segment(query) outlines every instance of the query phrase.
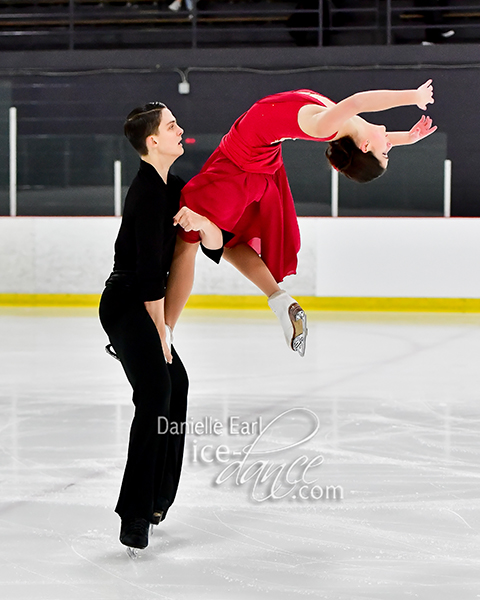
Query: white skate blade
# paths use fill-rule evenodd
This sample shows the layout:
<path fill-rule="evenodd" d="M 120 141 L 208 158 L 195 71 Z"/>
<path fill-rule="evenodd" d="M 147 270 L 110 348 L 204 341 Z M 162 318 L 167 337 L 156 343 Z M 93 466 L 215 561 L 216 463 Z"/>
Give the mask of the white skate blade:
<path fill-rule="evenodd" d="M 299 356 L 304 357 L 306 349 L 306 339 L 308 334 L 306 313 L 301 308 L 298 304 L 293 304 L 289 310 L 290 319 L 291 319 L 294 331 L 291 346 L 292 350 L 297 352 Z"/>

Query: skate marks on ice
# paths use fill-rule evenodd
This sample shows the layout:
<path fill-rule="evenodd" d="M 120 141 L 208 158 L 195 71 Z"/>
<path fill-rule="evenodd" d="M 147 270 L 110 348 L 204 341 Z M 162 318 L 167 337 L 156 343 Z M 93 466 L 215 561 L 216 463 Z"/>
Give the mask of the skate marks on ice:
<path fill-rule="evenodd" d="M 262 416 L 264 423 L 291 407 L 307 407 L 318 415 L 321 429 L 300 451 L 322 454 L 321 483 L 342 485 L 345 498 L 339 502 L 286 500 L 260 503 L 251 499 L 248 486 L 212 483 L 222 465 L 193 463 L 187 454 L 176 504 L 136 561 L 129 560 L 118 538 L 120 522 L 113 509 L 121 478 L 131 415 L 130 392 L 118 364 L 104 355 L 105 340 L 95 316 L 48 316 L 0 315 L 0 357 L 5 370 L 0 381 L 0 479 L 2 483 L 0 510 L 0 589 L 7 600 L 102 600 L 166 598 L 188 600 L 325 598 L 329 600 L 472 599 L 480 597 L 480 503 L 478 496 L 480 449 L 480 418 L 478 357 L 480 353 L 480 320 L 477 316 L 419 315 L 309 315 L 309 347 L 302 361 L 287 348 L 274 316 L 258 314 L 233 318 L 203 313 L 185 313 L 176 339 L 191 379 L 189 416 L 198 421 L 209 415 L 225 423 L 232 414 L 250 422 Z M 227 443 L 236 449 L 244 442 L 237 437 L 198 436 L 198 445 Z M 273 433 L 279 445 L 292 440 L 293 425 L 286 422 Z"/>

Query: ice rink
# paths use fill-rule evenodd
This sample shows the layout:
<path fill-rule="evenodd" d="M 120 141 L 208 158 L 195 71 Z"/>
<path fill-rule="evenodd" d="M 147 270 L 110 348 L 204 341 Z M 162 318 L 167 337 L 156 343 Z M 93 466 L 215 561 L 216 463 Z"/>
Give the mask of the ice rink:
<path fill-rule="evenodd" d="M 304 360 L 288 350 L 275 317 L 268 312 L 185 311 L 176 332 L 175 345 L 187 368 L 191 384 L 189 420 L 199 428 L 187 436 L 185 462 L 178 496 L 165 522 L 156 527 L 149 546 L 136 561 L 129 558 L 118 540 L 119 519 L 113 511 L 122 475 L 132 409 L 129 387 L 119 363 L 104 354 L 106 339 L 93 309 L 0 309 L 1 538 L 0 597 L 4 600 L 226 600 L 313 598 L 333 600 L 469 600 L 480 597 L 480 315 L 443 314 L 309 313 L 310 335 Z M 219 422 L 217 433 L 200 431 L 209 423 Z M 255 423 L 263 425 L 261 434 L 252 430 Z"/>

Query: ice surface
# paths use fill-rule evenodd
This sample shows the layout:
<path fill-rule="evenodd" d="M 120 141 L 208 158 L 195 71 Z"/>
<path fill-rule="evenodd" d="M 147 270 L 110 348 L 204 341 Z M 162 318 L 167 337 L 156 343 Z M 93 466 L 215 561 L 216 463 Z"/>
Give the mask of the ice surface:
<path fill-rule="evenodd" d="M 0 598 L 7 600 L 171 600 L 225 600 L 315 598 L 334 600 L 379 600 L 394 599 L 451 600 L 480 598 L 480 315 L 311 314 L 307 354 L 303 360 L 288 350 L 275 317 L 268 312 L 185 312 L 176 332 L 176 347 L 187 368 L 191 383 L 189 418 L 192 423 L 217 420 L 222 424 L 223 434 L 188 434 L 184 469 L 176 503 L 137 560 L 130 560 L 118 540 L 119 520 L 113 511 L 122 474 L 132 409 L 129 388 L 119 363 L 104 353 L 105 338 L 94 311 L 87 309 L 1 309 L 0 314 L 0 536 Z M 290 465 L 302 456 L 324 460 L 305 476 L 320 486 L 340 486 L 343 499 L 299 499 L 297 488 L 280 499 L 261 500 L 271 489 L 272 477 L 253 488 L 253 482 L 236 483 L 233 477 L 216 486 L 214 479 L 243 454 L 232 455 L 225 461 L 204 462 L 198 454 L 203 447 L 207 461 L 220 445 L 238 453 L 258 436 L 228 433 L 228 419 L 269 424 L 248 464 Z"/>

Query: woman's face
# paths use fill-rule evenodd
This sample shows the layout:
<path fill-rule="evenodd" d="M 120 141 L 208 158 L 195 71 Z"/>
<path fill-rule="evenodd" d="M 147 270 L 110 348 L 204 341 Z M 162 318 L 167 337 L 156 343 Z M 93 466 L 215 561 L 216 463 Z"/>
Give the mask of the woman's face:
<path fill-rule="evenodd" d="M 391 149 L 392 145 L 388 137 L 385 126 L 370 124 L 371 129 L 368 133 L 368 140 L 365 151 L 371 151 L 380 163 L 383 168 L 387 168 L 389 159 L 388 158 L 388 153 Z"/>
<path fill-rule="evenodd" d="M 156 134 L 152 136 L 156 143 L 156 152 L 160 153 L 160 154 L 177 158 L 185 152 L 181 142 L 184 131 L 177 123 L 175 117 L 167 107 L 162 110 L 161 121 Z"/>

